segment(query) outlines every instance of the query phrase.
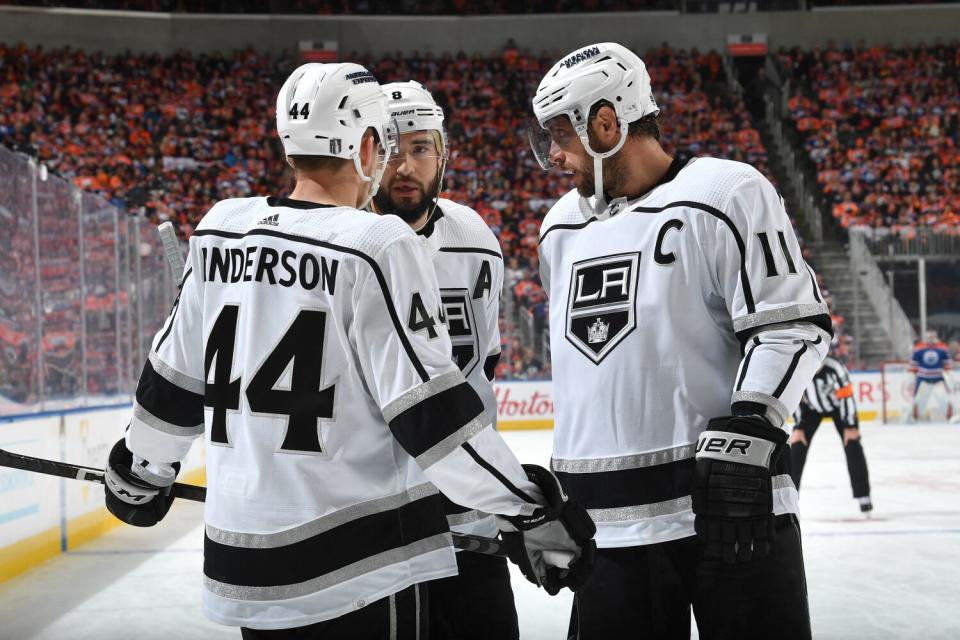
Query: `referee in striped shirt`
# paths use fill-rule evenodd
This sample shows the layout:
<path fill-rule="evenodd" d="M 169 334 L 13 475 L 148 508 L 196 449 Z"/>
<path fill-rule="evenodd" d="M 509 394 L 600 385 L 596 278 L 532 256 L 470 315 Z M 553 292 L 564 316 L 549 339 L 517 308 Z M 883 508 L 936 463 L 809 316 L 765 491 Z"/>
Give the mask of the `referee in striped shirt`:
<path fill-rule="evenodd" d="M 842 439 L 854 498 L 858 501 L 861 511 L 865 513 L 872 510 L 868 471 L 860 437 L 856 406 L 853 396 L 853 390 L 848 371 L 840 362 L 831 357 L 827 357 L 805 391 L 795 417 L 796 425 L 790 437 L 792 478 L 798 489 L 809 446 L 823 418 L 827 416 L 831 417 L 838 433 Z"/>

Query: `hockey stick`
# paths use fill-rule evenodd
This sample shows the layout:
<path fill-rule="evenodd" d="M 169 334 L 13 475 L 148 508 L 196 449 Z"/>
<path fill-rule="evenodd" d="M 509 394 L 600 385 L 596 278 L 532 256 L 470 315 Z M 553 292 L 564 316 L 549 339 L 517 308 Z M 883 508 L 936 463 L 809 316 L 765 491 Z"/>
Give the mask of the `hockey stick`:
<path fill-rule="evenodd" d="M 0 449 L 0 466 L 48 475 L 93 482 L 104 484 L 104 470 L 100 469 L 17 454 Z M 452 533 L 453 545 L 457 549 L 494 556 L 506 556 L 501 540 L 472 535 Z M 171 490 L 173 496 L 183 499 L 198 502 L 205 502 L 206 487 L 181 483 L 173 483 Z"/>
<path fill-rule="evenodd" d="M 173 273 L 174 281 L 178 284 L 183 276 L 183 272 L 185 264 L 184 258 L 172 223 L 168 221 L 162 223 L 157 227 L 162 243 L 167 261 L 170 268 Z"/>

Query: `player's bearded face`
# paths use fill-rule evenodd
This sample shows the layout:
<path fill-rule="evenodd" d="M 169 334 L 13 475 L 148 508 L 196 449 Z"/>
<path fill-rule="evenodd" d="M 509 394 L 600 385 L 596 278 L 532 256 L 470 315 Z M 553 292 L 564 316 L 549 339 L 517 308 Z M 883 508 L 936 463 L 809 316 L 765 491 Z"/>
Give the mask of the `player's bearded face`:
<path fill-rule="evenodd" d="M 431 139 L 420 134 L 411 134 L 418 137 L 411 139 L 404 139 L 405 133 L 401 140 L 401 149 L 399 154 L 388 163 L 380 189 L 374 199 L 374 203 L 379 213 L 396 215 L 408 223 L 416 222 L 427 212 L 439 194 L 440 186 L 439 166 L 441 161 L 435 145 Z"/>
<path fill-rule="evenodd" d="M 566 173 L 572 176 L 574 185 L 582 197 L 590 197 L 595 195 L 595 182 L 594 159 L 586 150 L 566 117 L 557 117 L 547 125 L 553 140 L 551 155 L 556 165 Z M 609 195 L 619 195 L 619 187 L 623 181 L 625 173 L 621 153 L 616 154 L 603 160 L 603 189 Z M 592 149 L 597 152 L 607 151 L 609 147 L 605 147 L 597 139 L 591 127 L 588 131 L 588 138 Z"/>

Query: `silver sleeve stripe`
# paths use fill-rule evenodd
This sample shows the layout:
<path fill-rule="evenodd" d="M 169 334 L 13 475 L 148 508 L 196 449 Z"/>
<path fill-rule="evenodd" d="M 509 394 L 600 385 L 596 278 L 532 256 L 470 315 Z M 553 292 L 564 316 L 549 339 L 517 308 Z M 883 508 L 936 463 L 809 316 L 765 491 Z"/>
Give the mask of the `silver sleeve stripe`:
<path fill-rule="evenodd" d="M 460 514 L 446 515 L 449 528 L 450 527 L 460 526 L 478 521 L 488 515 L 483 512 L 476 510 L 472 510 Z"/>
<path fill-rule="evenodd" d="M 437 494 L 438 490 L 430 482 L 415 486 L 401 493 L 353 505 L 287 530 L 267 534 L 232 532 L 206 524 L 206 534 L 213 542 L 234 547 L 258 549 L 268 549 L 281 547 L 293 544 L 309 539 L 352 521 L 382 512 L 394 510 L 425 497 Z"/>
<path fill-rule="evenodd" d="M 589 509 L 588 512 L 595 523 L 610 523 L 634 521 L 679 514 L 692 511 L 692 501 L 689 495 L 662 502 L 626 507 L 599 509 Z M 789 474 L 782 474 L 771 477 L 772 490 L 792 489 L 796 491 L 793 481 Z"/>
<path fill-rule="evenodd" d="M 221 582 L 204 576 L 205 588 L 216 596 L 238 600 L 259 601 L 257 602 L 291 599 L 315 593 L 391 565 L 408 561 L 415 557 L 452 546 L 452 534 L 446 532 L 371 556 L 347 566 L 298 584 L 262 587 L 234 585 Z"/>
<path fill-rule="evenodd" d="M 161 359 L 156 351 L 151 351 L 148 358 L 155 372 L 172 384 L 182 389 L 201 395 L 205 394 L 205 381 L 188 376 L 176 370 Z"/>
<path fill-rule="evenodd" d="M 552 471 L 568 473 L 592 473 L 616 471 L 649 467 L 692 458 L 695 452 L 695 444 L 691 443 L 671 448 L 623 456 L 607 458 L 577 459 L 563 459 L 555 458 L 551 460 Z"/>
<path fill-rule="evenodd" d="M 479 418 L 474 418 L 459 430 L 448 436 L 432 447 L 417 457 L 416 461 L 422 469 L 426 469 L 435 464 L 457 449 L 475 435 L 481 432 L 490 423 L 485 421 L 483 423 Z"/>
<path fill-rule="evenodd" d="M 183 437 L 194 437 L 204 434 L 204 422 L 192 427 L 184 427 L 167 422 L 155 416 L 135 401 L 134 405 L 133 418 L 143 424 L 153 429 L 168 434 Z"/>
<path fill-rule="evenodd" d="M 765 405 L 778 421 L 773 424 L 778 427 L 784 423 L 789 414 L 785 405 L 778 399 L 769 394 L 753 391 L 742 391 L 735 391 L 732 397 L 731 404 L 739 402 L 748 402 L 757 403 Z"/>
<path fill-rule="evenodd" d="M 440 375 L 419 385 L 390 402 L 382 409 L 382 413 L 387 423 L 392 422 L 397 416 L 430 397 L 463 383 L 465 379 L 461 371 L 457 369 Z"/>
<path fill-rule="evenodd" d="M 810 303 L 806 304 L 799 304 L 757 312 L 744 316 L 739 317 L 733 320 L 734 331 L 738 334 L 759 326 L 796 321 L 812 316 L 829 314 L 827 305 L 823 303 Z"/>
<path fill-rule="evenodd" d="M 797 489 L 789 473 L 772 476 L 771 481 L 772 489 L 775 490 L 789 488 Z"/>

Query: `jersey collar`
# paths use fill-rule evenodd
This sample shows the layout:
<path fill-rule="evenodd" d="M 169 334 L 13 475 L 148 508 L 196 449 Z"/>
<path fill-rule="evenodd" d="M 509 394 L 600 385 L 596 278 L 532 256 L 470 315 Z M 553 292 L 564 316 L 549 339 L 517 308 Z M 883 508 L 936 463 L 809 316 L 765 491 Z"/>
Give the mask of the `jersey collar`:
<path fill-rule="evenodd" d="M 266 200 L 269 207 L 283 207 L 304 210 L 309 210 L 321 208 L 333 208 L 335 205 L 317 203 L 285 197 L 268 196 Z"/>
<path fill-rule="evenodd" d="M 649 189 L 645 192 L 641 194 L 633 196 L 625 196 L 608 200 L 609 204 L 605 213 L 604 219 L 612 217 L 627 209 L 632 203 L 645 197 L 657 188 L 673 180 L 687 164 L 693 160 L 689 158 L 683 158 L 678 155 L 672 161 L 665 174 Z"/>
<path fill-rule="evenodd" d="M 442 246 L 444 237 L 443 229 L 442 225 L 438 226 L 436 222 L 445 216 L 439 203 L 438 203 L 430 217 L 424 226 L 416 232 L 423 240 L 432 254 L 437 254 Z"/>
<path fill-rule="evenodd" d="M 418 235 L 429 238 L 434 233 L 437 220 L 444 217 L 443 212 L 438 202 L 431 215 L 423 227 L 416 231 Z"/>

